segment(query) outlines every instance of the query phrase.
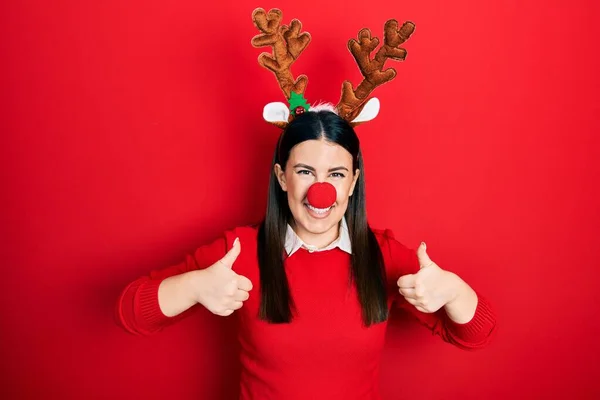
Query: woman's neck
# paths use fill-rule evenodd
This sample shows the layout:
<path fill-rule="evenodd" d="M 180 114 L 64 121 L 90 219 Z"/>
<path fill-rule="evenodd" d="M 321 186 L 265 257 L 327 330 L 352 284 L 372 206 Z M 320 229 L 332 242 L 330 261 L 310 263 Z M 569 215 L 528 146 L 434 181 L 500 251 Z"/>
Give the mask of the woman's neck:
<path fill-rule="evenodd" d="M 296 234 L 305 244 L 309 245 L 314 246 L 319 249 L 326 247 L 338 239 L 339 235 L 340 224 L 335 224 L 332 228 L 325 232 L 321 233 L 312 233 L 302 228 L 298 225 L 292 222 L 291 226 Z"/>

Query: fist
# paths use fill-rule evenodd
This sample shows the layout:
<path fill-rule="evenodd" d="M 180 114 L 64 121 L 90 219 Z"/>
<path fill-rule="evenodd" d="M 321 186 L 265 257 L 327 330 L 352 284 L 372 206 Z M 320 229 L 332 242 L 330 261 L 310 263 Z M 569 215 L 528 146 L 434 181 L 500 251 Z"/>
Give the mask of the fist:
<path fill-rule="evenodd" d="M 232 270 L 233 265 L 241 251 L 241 245 L 237 237 L 232 247 L 222 259 L 202 271 L 201 283 L 197 301 L 214 314 L 222 316 L 228 316 L 243 306 L 243 302 L 249 298 L 249 293 L 252 289 L 252 282 L 247 278 L 237 274 Z"/>
<path fill-rule="evenodd" d="M 434 313 L 451 301 L 456 297 L 456 275 L 442 269 L 430 259 L 426 251 L 426 245 L 423 241 L 417 250 L 420 269 L 417 273 L 401 276 L 397 282 L 400 294 L 406 299 L 406 301 L 414 306 L 420 311 L 426 313 Z"/>

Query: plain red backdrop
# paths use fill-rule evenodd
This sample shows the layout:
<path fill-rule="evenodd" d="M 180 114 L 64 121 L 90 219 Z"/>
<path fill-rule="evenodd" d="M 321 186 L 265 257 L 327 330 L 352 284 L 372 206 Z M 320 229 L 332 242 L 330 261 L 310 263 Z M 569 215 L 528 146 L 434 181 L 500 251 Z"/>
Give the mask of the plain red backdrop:
<path fill-rule="evenodd" d="M 500 328 L 493 346 L 481 352 L 464 352 L 442 342 L 403 316 L 394 316 L 382 362 L 382 392 L 385 399 L 410 398 L 430 399 L 593 398 L 600 395 L 598 289 L 600 100 L 599 7 L 596 1 L 394 1 L 366 6 L 357 1 L 211 2 L 196 1 L 60 1 L 3 2 L 1 13 L 2 88 L 1 151 L 2 196 L 0 394 L 3 399 L 234 399 L 237 393 L 235 323 L 203 311 L 154 337 L 133 337 L 116 327 L 111 313 L 118 293 L 129 281 L 149 271 L 181 260 L 185 253 L 234 226 L 258 221 L 264 211 L 270 159 L 279 131 L 261 121 L 263 105 L 283 98 L 270 72 L 259 68 L 250 40 L 256 33 L 250 17 L 254 7 L 282 7 L 285 21 L 298 17 L 314 39 L 293 70 L 309 75 L 308 100 L 338 101 L 342 80 L 361 78 L 345 44 L 365 25 L 380 37 L 385 19 L 414 20 L 417 31 L 405 45 L 409 55 L 404 63 L 387 62 L 398 69 L 397 80 L 377 90 L 382 106 L 379 118 L 358 128 L 366 160 L 369 216 L 372 226 L 392 228 L 400 240 L 413 248 L 424 239 L 438 264 L 457 273 L 488 296 L 497 308 Z"/>

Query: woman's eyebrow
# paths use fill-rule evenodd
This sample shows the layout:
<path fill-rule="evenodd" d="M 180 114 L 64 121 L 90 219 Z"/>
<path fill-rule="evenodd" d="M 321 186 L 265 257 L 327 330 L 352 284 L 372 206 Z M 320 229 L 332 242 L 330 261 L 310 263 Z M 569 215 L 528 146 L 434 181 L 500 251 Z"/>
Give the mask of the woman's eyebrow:
<path fill-rule="evenodd" d="M 300 163 L 295 165 L 294 164 L 293 168 L 301 168 L 309 170 L 314 172 L 316 170 L 313 167 L 305 164 Z"/>
<path fill-rule="evenodd" d="M 293 168 L 301 168 L 309 170 L 314 172 L 316 171 L 315 168 L 306 164 L 299 163 L 299 164 L 294 165 Z M 327 171 L 329 172 L 333 172 L 341 170 L 345 170 L 349 172 L 348 168 L 347 168 L 343 166 L 339 166 L 337 167 L 331 168 Z"/>

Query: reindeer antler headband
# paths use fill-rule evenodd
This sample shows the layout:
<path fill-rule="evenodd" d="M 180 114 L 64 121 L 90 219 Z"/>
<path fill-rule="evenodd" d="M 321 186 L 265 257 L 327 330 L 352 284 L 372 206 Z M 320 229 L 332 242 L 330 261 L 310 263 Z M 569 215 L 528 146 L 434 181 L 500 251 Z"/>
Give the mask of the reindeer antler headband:
<path fill-rule="evenodd" d="M 253 23 L 262 33 L 252 38 L 252 46 L 257 47 L 272 46 L 272 53 L 261 53 L 258 59 L 260 65 L 274 73 L 281 89 L 288 101 L 287 105 L 280 102 L 270 103 L 265 106 L 263 116 L 266 121 L 283 129 L 297 115 L 305 111 L 313 110 L 304 99 L 304 94 L 308 81 L 307 75 L 301 75 L 295 80 L 290 67 L 310 43 L 311 37 L 308 32 L 301 32 L 302 23 L 294 18 L 289 25 L 281 25 L 282 13 L 279 9 L 272 9 L 267 13 L 263 8 L 257 8 L 252 15 Z M 379 112 L 379 99 L 369 97 L 375 88 L 394 79 L 397 73 L 394 68 L 383 69 L 385 62 L 388 58 L 398 61 L 404 61 L 407 51 L 400 47 L 414 32 L 415 26 L 411 21 L 405 22 L 399 29 L 397 20 L 390 19 L 386 22 L 384 28 L 384 43 L 371 60 L 370 55 L 379 45 L 379 39 L 371 36 L 371 31 L 365 28 L 359 31 L 357 40 L 349 39 L 348 48 L 354 57 L 364 78 L 355 90 L 349 81 L 343 81 L 341 98 L 333 111 L 353 125 L 372 120 Z"/>

